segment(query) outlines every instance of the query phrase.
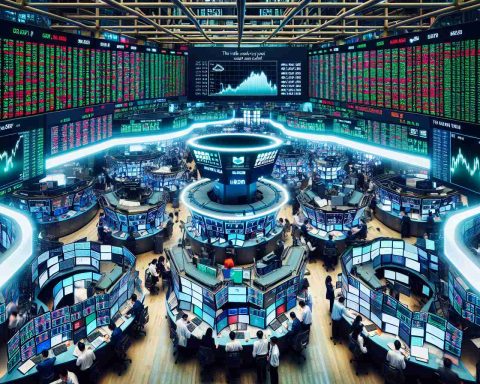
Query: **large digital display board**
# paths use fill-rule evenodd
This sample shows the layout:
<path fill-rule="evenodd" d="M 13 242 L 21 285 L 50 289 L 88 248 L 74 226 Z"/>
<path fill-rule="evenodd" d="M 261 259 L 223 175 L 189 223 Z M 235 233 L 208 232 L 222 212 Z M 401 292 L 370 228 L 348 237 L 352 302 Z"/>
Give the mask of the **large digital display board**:
<path fill-rule="evenodd" d="M 309 64 L 310 81 L 309 86 L 310 97 L 341 102 L 345 104 L 354 103 L 361 110 L 370 111 L 363 106 L 371 108 L 385 108 L 408 112 L 418 113 L 472 123 L 480 123 L 477 71 L 480 64 L 479 45 L 480 32 L 476 23 L 457 26 L 420 33 L 401 35 L 385 39 L 310 51 Z"/>
<path fill-rule="evenodd" d="M 189 52 L 189 98 L 195 100 L 232 100 L 245 99 L 298 101 L 307 99 L 307 52 L 305 48 L 192 48 Z"/>
<path fill-rule="evenodd" d="M 431 146 L 432 168 L 431 166 L 432 177 L 455 185 L 473 192 L 480 193 L 480 136 L 477 125 L 459 122 L 457 123 L 434 118 L 432 122 Z"/>
<path fill-rule="evenodd" d="M 96 104 L 129 102 L 137 100 L 164 97 L 177 97 L 185 94 L 185 84 L 186 56 L 181 52 L 166 51 L 157 48 L 120 43 L 116 43 L 19 24 L 2 21 L 2 28 L 0 34 L 0 60 L 2 68 L 2 75 L 0 79 L 0 119 L 8 119 L 73 108 L 85 107 Z"/>
<path fill-rule="evenodd" d="M 36 117 L 4 121 L 0 122 L 0 195 L 11 192 L 21 187 L 23 182 L 36 177 L 42 176 L 45 170 L 44 157 L 44 128 L 43 119 Z"/>

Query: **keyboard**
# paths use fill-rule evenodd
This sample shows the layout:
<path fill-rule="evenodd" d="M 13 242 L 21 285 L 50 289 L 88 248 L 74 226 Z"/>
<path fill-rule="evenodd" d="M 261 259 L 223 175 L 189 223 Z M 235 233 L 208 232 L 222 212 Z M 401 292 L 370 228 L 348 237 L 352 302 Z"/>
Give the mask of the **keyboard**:
<path fill-rule="evenodd" d="M 102 336 L 98 336 L 95 340 L 91 342 L 91 347 L 92 345 L 93 349 L 96 349 L 105 342 L 103 336 L 101 335 Z"/>
<path fill-rule="evenodd" d="M 187 325 L 187 329 L 191 332 L 193 332 L 196 327 L 196 325 L 192 323 L 190 323 Z"/>
<path fill-rule="evenodd" d="M 87 337 L 87 340 L 91 343 L 100 336 L 103 336 L 101 332 L 97 330 L 95 331 Z"/>
<path fill-rule="evenodd" d="M 42 361 L 42 355 L 40 354 L 41 355 L 37 355 L 31 358 L 31 361 L 36 365 Z"/>
<path fill-rule="evenodd" d="M 373 324 L 368 324 L 365 326 L 365 330 L 368 332 L 372 332 L 377 330 L 377 326 L 376 325 L 372 323 Z"/>
<path fill-rule="evenodd" d="M 67 346 L 64 344 L 62 344 L 57 346 L 52 349 L 54 355 L 56 356 L 65 352 L 68 350 Z"/>
<path fill-rule="evenodd" d="M 117 312 L 113 317 L 111 320 L 113 323 L 117 323 L 116 322 L 121 316 L 121 314 Z"/>
<path fill-rule="evenodd" d="M 193 324 L 194 323 L 196 326 L 200 326 L 202 322 L 202 320 L 197 317 L 196 317 L 191 320 Z"/>
<path fill-rule="evenodd" d="M 278 315 L 278 318 L 277 318 L 280 323 L 283 323 L 288 320 L 287 316 L 284 314 L 286 313 L 282 313 L 279 317 Z"/>
<path fill-rule="evenodd" d="M 276 319 L 271 322 L 273 323 L 270 323 L 270 327 L 275 331 L 281 327 L 281 323 Z"/>
<path fill-rule="evenodd" d="M 236 334 L 236 339 L 245 339 L 245 333 L 243 332 L 238 332 L 234 333 Z"/>

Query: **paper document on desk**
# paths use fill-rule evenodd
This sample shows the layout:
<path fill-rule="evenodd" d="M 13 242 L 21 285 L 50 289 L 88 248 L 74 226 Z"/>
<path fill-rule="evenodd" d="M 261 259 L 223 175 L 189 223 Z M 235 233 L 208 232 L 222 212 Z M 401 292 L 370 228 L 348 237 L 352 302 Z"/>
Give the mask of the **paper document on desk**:
<path fill-rule="evenodd" d="M 411 349 L 411 356 L 415 357 L 417 360 L 425 362 L 428 362 L 429 358 L 429 352 L 428 348 L 420 347 L 416 346 L 412 346 Z"/>
<path fill-rule="evenodd" d="M 34 367 L 35 367 L 35 363 L 30 359 L 25 362 L 25 363 L 18 367 L 18 370 L 24 375 Z"/>

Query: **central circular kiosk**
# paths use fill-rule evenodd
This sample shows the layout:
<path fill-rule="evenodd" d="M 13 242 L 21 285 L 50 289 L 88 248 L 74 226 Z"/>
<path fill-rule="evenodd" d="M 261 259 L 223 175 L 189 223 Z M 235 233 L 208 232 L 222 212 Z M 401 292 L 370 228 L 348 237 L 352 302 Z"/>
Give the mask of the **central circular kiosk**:
<path fill-rule="evenodd" d="M 211 135 L 195 138 L 188 142 L 198 169 L 203 177 L 208 177 L 186 187 L 180 198 L 192 214 L 183 228 L 187 238 L 179 245 L 166 250 L 166 254 L 170 260 L 172 283 L 166 299 L 166 306 L 172 334 L 176 335 L 175 324 L 184 313 L 192 319 L 189 327 L 192 336 L 187 342 L 187 351 L 203 351 L 198 342 L 210 327 L 213 331 L 216 348 L 211 351 L 219 361 L 228 360 L 226 349 L 230 333 L 234 332 L 244 349 L 239 355 L 244 364 L 252 364 L 252 349 L 259 329 L 267 336 L 279 338 L 279 349 L 286 349 L 290 345 L 308 344 L 309 330 L 293 335 L 287 332 L 288 312 L 297 309 L 298 297 L 302 297 L 304 277 L 306 266 L 306 252 L 303 246 L 285 247 L 276 246 L 283 230 L 275 224 L 279 209 L 288 201 L 288 194 L 284 187 L 262 177 L 271 174 L 282 140 L 268 136 L 235 133 Z M 230 263 L 226 258 L 232 258 L 235 266 Z M 188 241 L 192 247 L 185 246 Z"/>
<path fill-rule="evenodd" d="M 255 257 L 262 257 L 275 248 L 276 242 L 281 236 L 281 228 L 276 226 L 276 217 L 280 209 L 288 200 L 288 194 L 284 187 L 262 177 L 271 174 L 282 140 L 262 134 L 226 134 L 208 135 L 192 139 L 188 143 L 202 179 L 188 186 L 182 191 L 181 200 L 189 209 L 191 216 L 185 226 L 185 232 L 192 246 L 192 251 L 199 255 L 214 254 L 215 262 L 223 263 L 227 251 L 233 249 L 235 263 L 251 263 Z"/>

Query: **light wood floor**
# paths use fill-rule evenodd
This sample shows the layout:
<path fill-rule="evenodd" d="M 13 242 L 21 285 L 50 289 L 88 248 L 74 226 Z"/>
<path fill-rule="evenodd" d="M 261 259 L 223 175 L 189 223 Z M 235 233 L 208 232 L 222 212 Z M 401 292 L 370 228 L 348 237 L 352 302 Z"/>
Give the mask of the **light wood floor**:
<path fill-rule="evenodd" d="M 308 360 L 300 366 L 288 357 L 282 358 L 279 370 L 281 383 L 309 384 L 314 383 L 357 383 L 374 384 L 383 382 L 381 376 L 373 369 L 368 376 L 356 376 L 349 362 L 350 354 L 346 345 L 334 346 L 330 339 L 331 330 L 325 295 L 324 281 L 327 274 L 319 261 L 307 265 L 310 272 L 309 280 L 314 301 L 314 323 L 312 327 L 310 342 L 306 355 Z M 169 337 L 165 306 L 165 293 L 154 296 L 146 295 L 145 302 L 149 306 L 150 321 L 147 327 L 147 337 L 133 342 L 128 354 L 134 361 L 121 378 L 112 372 L 106 373 L 101 379 L 101 384 L 140 383 L 184 384 L 200 382 L 200 373 L 198 364 L 195 359 L 176 365 L 173 360 L 171 343 Z M 77 232 L 62 239 L 66 243 L 86 236 L 90 240 L 97 240 L 96 219 Z M 375 220 L 369 223 L 369 238 L 382 236 L 399 237 L 398 233 L 387 228 L 382 224 Z M 145 253 L 137 257 L 137 270 L 144 270 L 151 259 L 158 256 L 151 253 Z M 242 371 L 241 383 L 256 383 L 254 368 Z M 219 367 L 214 374 L 214 383 L 223 383 L 227 380 L 223 367 Z M 175 243 L 180 235 L 180 231 L 176 223 L 173 239 L 166 243 L 166 247 Z M 292 219 L 290 206 L 283 209 L 279 216 Z M 179 218 L 185 220 L 187 213 L 185 209 L 181 209 Z M 341 272 L 339 266 L 336 272 L 329 272 L 334 277 Z"/>

